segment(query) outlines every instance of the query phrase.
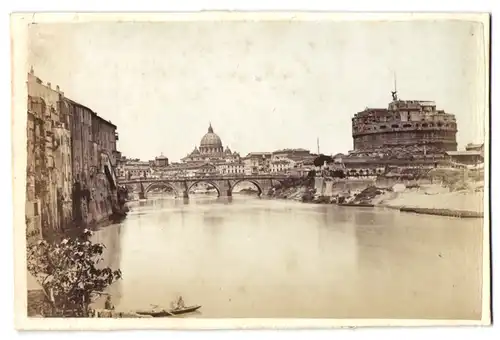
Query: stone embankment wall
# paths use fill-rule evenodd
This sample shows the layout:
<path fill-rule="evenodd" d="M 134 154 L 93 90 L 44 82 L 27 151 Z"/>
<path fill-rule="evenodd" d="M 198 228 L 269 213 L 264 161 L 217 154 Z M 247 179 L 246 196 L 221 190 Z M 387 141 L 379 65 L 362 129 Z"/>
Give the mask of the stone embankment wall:
<path fill-rule="evenodd" d="M 50 317 L 52 312 L 51 305 L 47 300 L 42 290 L 28 290 L 27 317 Z M 96 309 L 91 312 L 89 316 L 91 318 L 150 318 L 153 316 L 138 314 L 134 312 L 129 312 L 110 310 L 100 309 Z"/>
<path fill-rule="evenodd" d="M 316 191 L 316 195 L 323 196 L 331 196 L 346 192 L 361 191 L 371 186 L 388 189 L 393 187 L 396 184 L 403 184 L 407 187 L 432 184 L 432 181 L 428 179 L 410 180 L 401 180 L 389 178 L 382 178 L 380 177 L 376 178 L 336 179 L 332 178 L 316 177 L 314 188 Z"/>
<path fill-rule="evenodd" d="M 457 189 L 444 183 L 439 179 L 400 180 L 395 178 L 371 178 L 343 179 L 316 177 L 314 181 L 314 193 L 302 202 L 323 203 L 340 203 L 356 205 L 361 204 L 399 209 L 404 206 L 413 212 L 458 217 L 479 217 L 483 215 L 484 196 L 483 181 L 470 181 L 462 188 Z M 399 185 L 398 190 L 394 191 L 397 183 Z"/>

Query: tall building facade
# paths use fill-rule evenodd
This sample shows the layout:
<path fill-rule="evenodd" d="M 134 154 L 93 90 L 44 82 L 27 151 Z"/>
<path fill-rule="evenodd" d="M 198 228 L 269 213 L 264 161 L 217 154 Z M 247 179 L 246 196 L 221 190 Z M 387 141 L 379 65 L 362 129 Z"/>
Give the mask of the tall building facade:
<path fill-rule="evenodd" d="M 117 150 L 117 142 L 118 138 L 117 129 L 115 125 L 99 116 L 91 109 L 81 104 L 66 98 L 64 102 L 64 109 L 68 114 L 71 120 L 72 150 L 72 159 L 73 181 L 72 189 L 73 205 L 73 215 L 75 223 L 84 225 L 99 222 L 111 216 L 118 208 L 118 188 L 115 168 L 120 154 Z"/>
<path fill-rule="evenodd" d="M 82 226 L 108 218 L 114 212 L 120 209 L 120 205 L 115 173 L 116 160 L 120 155 L 116 148 L 117 140 L 116 126 L 100 117 L 90 109 L 67 98 L 57 85 L 54 89 L 50 83 L 44 83 L 32 70 L 28 74 L 27 139 L 26 225 L 28 241 L 43 238 L 49 238 L 72 226 Z"/>
<path fill-rule="evenodd" d="M 65 94 L 56 86 L 55 90 L 50 83 L 44 84 L 40 78 L 36 77 L 33 69 L 28 73 L 27 86 L 28 91 L 27 112 L 27 157 L 26 218 L 27 236 L 29 240 L 47 236 L 59 232 L 72 221 L 72 199 L 71 194 L 72 180 L 70 120 L 67 114 L 61 109 Z"/>

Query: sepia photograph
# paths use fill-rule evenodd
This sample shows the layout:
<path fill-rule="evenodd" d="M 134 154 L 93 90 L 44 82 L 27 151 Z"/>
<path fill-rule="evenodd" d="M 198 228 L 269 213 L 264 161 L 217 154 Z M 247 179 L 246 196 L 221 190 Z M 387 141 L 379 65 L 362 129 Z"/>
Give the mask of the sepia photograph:
<path fill-rule="evenodd" d="M 11 15 L 13 95 L 12 121 L 16 300 L 16 325 L 17 329 L 228 328 L 253 327 L 320 327 L 378 325 L 490 325 L 489 134 L 490 18 L 488 14 L 232 13 L 201 12 L 170 14 L 75 14 L 19 13 Z"/>

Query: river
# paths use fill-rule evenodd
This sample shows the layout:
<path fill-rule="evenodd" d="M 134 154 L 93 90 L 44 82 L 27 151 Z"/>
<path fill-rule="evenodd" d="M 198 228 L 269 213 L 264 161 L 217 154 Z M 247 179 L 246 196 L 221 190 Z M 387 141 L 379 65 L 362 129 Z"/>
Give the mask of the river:
<path fill-rule="evenodd" d="M 410 214 L 388 209 L 353 208 L 264 199 L 242 195 L 224 199 L 203 195 L 186 200 L 169 198 L 153 198 L 146 201 L 129 203 L 131 211 L 123 222 L 102 228 L 93 237 L 106 245 L 105 264 L 122 270 L 124 278 L 110 288 L 116 308 L 122 310 L 149 308 L 153 305 L 167 306 L 181 294 L 187 304 L 201 304 L 202 308 L 190 317 L 220 318 L 237 317 L 310 318 L 481 319 L 482 253 L 482 220 Z"/>

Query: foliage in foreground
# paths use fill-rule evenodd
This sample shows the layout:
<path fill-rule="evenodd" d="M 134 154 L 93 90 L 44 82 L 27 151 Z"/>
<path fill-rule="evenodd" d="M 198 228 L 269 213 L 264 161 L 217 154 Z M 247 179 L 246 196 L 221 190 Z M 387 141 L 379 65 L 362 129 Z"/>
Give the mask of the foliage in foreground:
<path fill-rule="evenodd" d="M 121 277 L 121 271 L 97 265 L 103 260 L 102 256 L 104 245 L 90 242 L 91 231 L 87 230 L 80 237 L 73 239 L 65 239 L 58 243 L 50 243 L 43 240 L 28 246 L 27 261 L 27 269 L 37 280 L 41 285 L 46 296 L 51 305 L 53 316 L 85 317 L 89 315 L 89 307 L 93 300 L 102 294 L 106 288 Z"/>

